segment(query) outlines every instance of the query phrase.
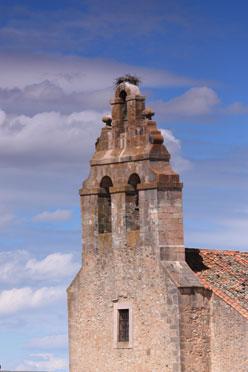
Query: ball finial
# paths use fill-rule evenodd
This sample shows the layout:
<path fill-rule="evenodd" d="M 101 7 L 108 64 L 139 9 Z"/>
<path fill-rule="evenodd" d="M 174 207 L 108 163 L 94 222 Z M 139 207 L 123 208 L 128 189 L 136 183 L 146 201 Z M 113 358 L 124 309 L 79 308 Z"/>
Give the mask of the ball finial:
<path fill-rule="evenodd" d="M 107 126 L 111 126 L 112 124 L 112 119 L 111 115 L 104 115 L 102 119 L 102 120 L 106 125 Z"/>
<path fill-rule="evenodd" d="M 147 107 L 143 112 L 144 117 L 150 120 L 151 120 L 155 113 L 153 109 L 149 107 Z"/>

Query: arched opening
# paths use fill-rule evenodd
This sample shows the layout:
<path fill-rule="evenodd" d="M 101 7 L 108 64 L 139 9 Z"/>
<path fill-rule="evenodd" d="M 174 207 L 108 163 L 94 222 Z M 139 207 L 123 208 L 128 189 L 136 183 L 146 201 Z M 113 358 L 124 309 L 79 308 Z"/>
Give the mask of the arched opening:
<path fill-rule="evenodd" d="M 141 182 L 139 176 L 136 174 L 132 174 L 129 178 L 128 183 L 128 187 L 126 193 L 125 199 L 126 215 L 126 226 L 127 230 L 137 230 L 140 228 L 139 213 L 139 192 L 137 188 L 137 185 Z"/>
<path fill-rule="evenodd" d="M 112 230 L 112 226 L 111 205 L 111 195 L 109 189 L 109 188 L 113 186 L 111 179 L 107 176 L 106 176 L 102 178 L 100 185 L 100 190 L 98 196 L 98 230 L 99 234 L 100 234 L 113 231 Z"/>
<path fill-rule="evenodd" d="M 122 90 L 119 95 L 119 96 L 122 100 L 123 101 L 122 108 L 122 116 L 123 120 L 126 120 L 127 118 L 127 102 L 126 100 L 127 94 L 125 90 Z"/>

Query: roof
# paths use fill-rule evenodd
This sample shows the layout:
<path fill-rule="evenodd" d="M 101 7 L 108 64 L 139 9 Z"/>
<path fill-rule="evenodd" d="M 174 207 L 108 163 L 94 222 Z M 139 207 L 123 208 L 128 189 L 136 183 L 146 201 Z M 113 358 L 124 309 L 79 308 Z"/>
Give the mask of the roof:
<path fill-rule="evenodd" d="M 244 316 L 244 317 L 248 318 L 248 253 L 246 252 L 199 249 L 186 248 L 186 260 L 191 269 L 195 272 L 204 287 L 211 289 L 214 293 Z"/>

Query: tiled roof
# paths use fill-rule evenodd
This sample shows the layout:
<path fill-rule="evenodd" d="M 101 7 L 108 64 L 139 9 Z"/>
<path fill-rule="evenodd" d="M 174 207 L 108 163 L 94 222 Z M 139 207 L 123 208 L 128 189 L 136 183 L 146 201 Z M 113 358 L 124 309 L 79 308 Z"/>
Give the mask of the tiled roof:
<path fill-rule="evenodd" d="M 228 251 L 186 248 L 186 260 L 190 267 L 196 274 L 201 282 L 205 287 L 210 289 L 227 303 L 233 307 L 245 317 L 248 318 L 248 253 L 236 251 Z"/>

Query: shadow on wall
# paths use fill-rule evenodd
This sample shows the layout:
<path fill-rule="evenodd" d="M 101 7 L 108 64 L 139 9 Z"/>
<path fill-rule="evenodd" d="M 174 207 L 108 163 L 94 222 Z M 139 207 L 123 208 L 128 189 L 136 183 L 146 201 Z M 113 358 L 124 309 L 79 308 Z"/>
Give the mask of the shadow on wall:
<path fill-rule="evenodd" d="M 194 272 L 200 272 L 209 269 L 203 262 L 203 259 L 201 255 L 200 254 L 200 250 L 198 249 L 185 248 L 185 255 L 186 261 L 190 267 Z"/>

